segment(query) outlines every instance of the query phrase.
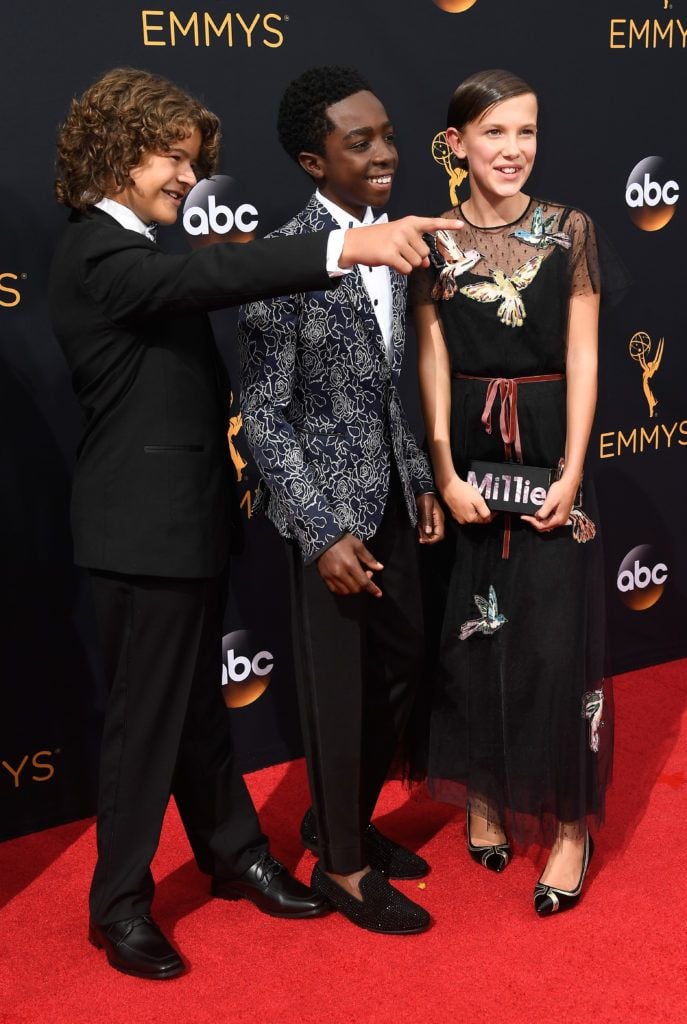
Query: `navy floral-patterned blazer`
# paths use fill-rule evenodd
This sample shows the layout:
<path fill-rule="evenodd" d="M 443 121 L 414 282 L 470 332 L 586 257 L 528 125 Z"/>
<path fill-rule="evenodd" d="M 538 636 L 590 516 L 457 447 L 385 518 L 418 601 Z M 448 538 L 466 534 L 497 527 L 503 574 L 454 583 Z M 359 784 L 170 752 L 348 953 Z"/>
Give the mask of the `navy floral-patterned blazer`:
<path fill-rule="evenodd" d="M 263 479 L 254 509 L 264 508 L 282 536 L 296 540 L 307 565 L 347 531 L 363 540 L 373 536 L 381 522 L 388 494 L 392 457 L 397 467 L 411 524 L 417 522 L 416 496 L 433 489 L 430 465 L 409 427 L 397 388 L 404 350 L 407 283 L 404 276 L 391 269 L 393 313 L 393 358 L 390 366 L 383 338 L 358 266 L 329 291 L 304 293 L 256 302 L 241 308 L 239 322 L 242 375 L 242 412 L 246 436 Z M 273 234 L 289 235 L 331 230 L 339 226 L 314 195 L 304 210 Z"/>

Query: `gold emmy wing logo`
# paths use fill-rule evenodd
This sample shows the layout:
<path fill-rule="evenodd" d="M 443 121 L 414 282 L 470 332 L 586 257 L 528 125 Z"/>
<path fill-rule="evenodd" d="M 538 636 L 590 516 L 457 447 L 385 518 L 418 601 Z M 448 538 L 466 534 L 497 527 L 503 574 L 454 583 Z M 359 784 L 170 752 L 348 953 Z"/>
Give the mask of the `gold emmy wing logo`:
<path fill-rule="evenodd" d="M 243 428 L 242 414 L 239 410 L 237 415 L 230 416 L 227 435 L 230 456 L 236 476 L 236 483 L 245 483 L 245 491 L 240 500 L 240 507 L 245 510 L 247 518 L 251 518 L 252 510 L 252 495 L 245 472 L 248 462 L 243 456 L 238 447 L 238 438 Z M 230 409 L 233 404 L 234 393 L 230 393 Z"/>
<path fill-rule="evenodd" d="M 434 137 L 431 148 L 432 156 L 436 163 L 443 167 L 449 178 L 448 186 L 451 203 L 454 207 L 458 205 L 458 197 L 457 190 L 468 175 L 468 171 L 456 163 L 456 158 L 447 141 L 445 131 L 440 131 Z"/>
<path fill-rule="evenodd" d="M 650 386 L 650 381 L 659 369 L 664 351 L 664 341 L 662 337 L 656 347 L 653 357 L 651 359 L 652 343 L 650 336 L 645 332 L 636 332 L 630 340 L 628 348 L 631 358 L 638 363 L 642 371 L 642 386 L 649 410 L 649 417 L 653 419 L 658 402 Z"/>
<path fill-rule="evenodd" d="M 477 0 L 433 0 L 436 6 L 449 13 L 462 13 L 474 6 Z"/>
<path fill-rule="evenodd" d="M 236 482 L 242 482 L 244 478 L 244 470 L 248 463 L 242 456 L 236 445 L 234 440 L 240 433 L 243 427 L 242 413 L 240 411 L 238 415 L 230 417 L 228 431 L 228 440 L 230 455 L 236 474 Z M 233 393 L 230 400 L 233 404 Z"/>

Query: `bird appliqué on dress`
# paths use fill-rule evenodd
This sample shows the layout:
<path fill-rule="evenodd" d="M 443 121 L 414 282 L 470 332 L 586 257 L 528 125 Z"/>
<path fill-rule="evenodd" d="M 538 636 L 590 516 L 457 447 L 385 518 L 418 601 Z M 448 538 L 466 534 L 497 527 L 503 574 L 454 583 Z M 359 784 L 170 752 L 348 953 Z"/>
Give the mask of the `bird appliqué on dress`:
<path fill-rule="evenodd" d="M 582 717 L 590 721 L 590 733 L 589 744 L 592 752 L 597 753 L 599 749 L 599 730 L 603 727 L 604 723 L 602 718 L 603 712 L 604 700 L 603 689 L 598 689 L 584 694 L 582 702 Z"/>
<path fill-rule="evenodd" d="M 474 595 L 474 601 L 480 613 L 480 619 L 469 619 L 460 626 L 459 637 L 462 641 L 476 633 L 490 636 L 503 626 L 507 621 L 506 617 L 498 612 L 498 604 L 494 587 L 490 585 L 487 599 L 479 595 Z"/>
<path fill-rule="evenodd" d="M 514 237 L 525 244 L 530 245 L 538 249 L 545 249 L 549 246 L 557 245 L 568 250 L 571 246 L 571 237 L 565 232 L 553 232 L 549 230 L 556 218 L 556 213 L 544 220 L 542 207 L 537 206 L 533 214 L 530 230 L 520 228 L 511 233 L 509 237 Z"/>
<path fill-rule="evenodd" d="M 545 257 L 543 253 L 533 257 L 517 269 L 510 278 L 500 269 L 491 269 L 492 282 L 483 282 L 460 288 L 461 294 L 483 303 L 501 301 L 496 313 L 503 324 L 510 327 L 521 327 L 526 317 L 525 305 L 519 293 L 525 289 L 535 278 Z"/>
<path fill-rule="evenodd" d="M 481 253 L 475 249 L 463 250 L 458 246 L 451 232 L 442 230 L 436 233 L 436 244 L 434 265 L 440 271 L 430 296 L 435 300 L 442 299 L 448 300 L 452 298 L 457 288 L 456 279 L 473 268 L 483 257 Z"/>

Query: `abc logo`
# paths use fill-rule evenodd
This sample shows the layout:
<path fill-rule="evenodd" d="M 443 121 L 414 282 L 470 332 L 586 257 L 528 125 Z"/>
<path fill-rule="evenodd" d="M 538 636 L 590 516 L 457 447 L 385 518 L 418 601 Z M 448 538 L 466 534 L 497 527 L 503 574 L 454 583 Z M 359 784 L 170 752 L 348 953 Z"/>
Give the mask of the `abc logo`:
<path fill-rule="evenodd" d="M 618 570 L 617 585 L 622 600 L 631 610 L 642 611 L 653 606 L 661 598 L 668 576 L 668 568 L 666 563 L 659 558 L 654 548 L 648 545 L 641 545 L 634 548 L 625 556 Z"/>
<path fill-rule="evenodd" d="M 246 200 L 246 196 L 236 180 L 226 175 L 216 175 L 210 178 L 203 179 L 190 191 L 184 203 L 183 226 L 190 239 L 191 246 L 196 248 L 222 241 L 244 242 L 254 238 L 259 220 L 258 211 L 254 205 Z"/>
<path fill-rule="evenodd" d="M 274 661 L 272 653 L 267 650 L 256 650 L 257 645 L 253 642 L 251 634 L 248 630 L 237 630 L 223 637 L 222 654 L 222 689 L 226 707 L 235 708 L 243 707 L 254 702 L 263 694 L 270 682 Z"/>
<path fill-rule="evenodd" d="M 636 226 L 646 231 L 656 231 L 661 229 L 672 219 L 679 197 L 679 186 L 676 181 L 668 178 L 663 159 L 656 156 L 650 156 L 639 162 L 632 171 L 626 184 L 626 203 L 630 210 L 630 215 Z"/>
<path fill-rule="evenodd" d="M 472 7 L 478 0 L 434 0 L 434 3 L 443 10 L 452 13 L 460 13 L 465 11 Z"/>

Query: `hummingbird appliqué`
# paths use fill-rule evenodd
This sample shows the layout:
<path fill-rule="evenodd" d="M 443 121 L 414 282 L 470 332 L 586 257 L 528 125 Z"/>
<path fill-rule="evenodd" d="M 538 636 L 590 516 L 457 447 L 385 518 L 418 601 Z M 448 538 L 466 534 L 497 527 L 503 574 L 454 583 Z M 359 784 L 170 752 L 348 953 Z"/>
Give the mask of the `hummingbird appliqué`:
<path fill-rule="evenodd" d="M 486 303 L 501 301 L 496 314 L 504 325 L 511 327 L 521 327 L 526 317 L 525 305 L 519 293 L 525 289 L 535 278 L 545 257 L 544 253 L 534 256 L 519 268 L 509 277 L 500 269 L 490 269 L 492 282 L 486 281 L 460 288 L 461 293 L 479 302 Z"/>
<path fill-rule="evenodd" d="M 571 238 L 566 232 L 553 232 L 549 230 L 556 219 L 556 213 L 544 220 L 542 206 L 537 206 L 534 212 L 529 230 L 520 228 L 511 233 L 508 237 L 514 237 L 526 244 L 539 249 L 545 249 L 549 246 L 557 245 L 564 249 L 569 249 L 571 245 Z"/>
<path fill-rule="evenodd" d="M 479 595 L 474 595 L 474 600 L 481 617 L 477 619 L 469 619 L 460 626 L 459 639 L 464 640 L 476 633 L 489 636 L 493 634 L 507 622 L 507 618 L 499 613 L 497 599 L 494 587 L 490 585 L 487 599 Z"/>
<path fill-rule="evenodd" d="M 603 689 L 598 689 L 584 694 L 582 702 L 582 717 L 588 720 L 590 724 L 590 733 L 589 744 L 592 752 L 597 753 L 599 749 L 599 730 L 604 726 L 603 715 L 604 698 Z"/>
<path fill-rule="evenodd" d="M 451 232 L 442 230 L 436 233 L 434 240 L 434 245 L 430 247 L 430 259 L 435 268 L 440 272 L 431 294 L 433 299 L 451 299 L 457 290 L 456 280 L 475 266 L 483 257 L 481 253 L 475 249 L 463 250 L 458 246 Z"/>

